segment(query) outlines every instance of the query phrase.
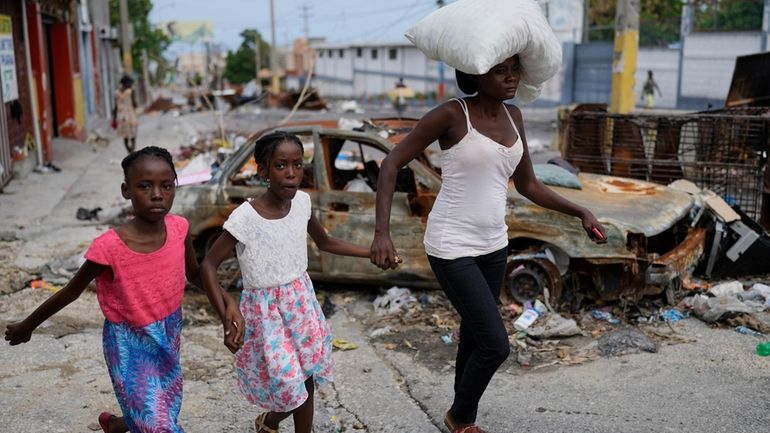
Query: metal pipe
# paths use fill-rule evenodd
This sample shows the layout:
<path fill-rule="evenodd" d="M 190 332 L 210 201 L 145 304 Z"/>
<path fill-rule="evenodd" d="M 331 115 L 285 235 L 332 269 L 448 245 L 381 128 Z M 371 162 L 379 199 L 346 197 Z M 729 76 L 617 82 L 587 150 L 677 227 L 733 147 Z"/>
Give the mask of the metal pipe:
<path fill-rule="evenodd" d="M 686 38 L 692 30 L 693 16 L 694 9 L 692 4 L 687 0 L 682 0 L 682 6 L 680 30 L 680 37 L 677 82 L 677 87 L 676 106 L 679 107 L 682 93 L 681 87 L 682 87 L 683 68 L 684 58 L 684 46 Z"/>
<path fill-rule="evenodd" d="M 270 0 L 270 9 L 271 31 L 271 48 L 270 57 L 272 77 L 271 79 L 272 83 L 272 91 L 274 95 L 278 95 L 280 91 L 279 79 L 278 76 L 276 39 L 275 26 L 274 0 Z"/>
<path fill-rule="evenodd" d="M 127 0 L 120 0 L 119 5 L 121 24 L 121 42 L 123 53 L 123 65 L 125 74 L 130 75 L 133 73 L 132 57 L 131 48 L 131 43 L 129 33 L 129 17 Z"/>
<path fill-rule="evenodd" d="M 37 90 L 32 82 L 33 78 L 32 74 L 28 27 L 26 6 L 27 0 L 22 0 L 22 23 L 24 38 L 26 68 L 27 75 L 30 81 L 29 85 L 31 90 L 33 125 L 33 132 L 36 143 L 36 148 L 37 166 L 41 167 L 44 163 L 43 159 L 42 144 L 40 129 L 39 115 L 38 111 Z"/>
<path fill-rule="evenodd" d="M 770 0 L 765 0 L 764 2 L 761 35 L 761 52 L 765 52 L 768 48 L 768 37 L 770 37 Z"/>

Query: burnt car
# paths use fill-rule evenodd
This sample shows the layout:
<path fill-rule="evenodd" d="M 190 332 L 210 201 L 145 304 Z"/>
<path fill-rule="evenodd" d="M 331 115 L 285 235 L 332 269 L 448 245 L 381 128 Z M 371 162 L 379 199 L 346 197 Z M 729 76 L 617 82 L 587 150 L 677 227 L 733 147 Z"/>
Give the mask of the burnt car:
<path fill-rule="evenodd" d="M 686 193 L 664 186 L 636 180 L 593 174 L 579 174 L 583 189 L 552 187 L 556 192 L 579 204 L 590 208 L 603 224 L 608 238 L 606 244 L 596 246 L 586 235 L 578 219 L 539 207 L 516 193 L 512 185 L 507 208 L 507 224 L 509 228 L 509 262 L 505 284 L 508 291 L 519 300 L 531 299 L 547 290 L 552 303 L 573 299 L 578 295 L 606 299 L 635 299 L 676 287 L 684 275 L 702 256 L 706 230 L 690 227 L 689 216 L 694 200 Z M 400 142 L 416 123 L 414 119 L 374 119 L 357 130 L 340 129 L 335 121 L 308 122 L 279 127 L 299 136 L 306 149 L 305 174 L 301 188 L 310 195 L 318 218 L 331 235 L 365 245 L 370 245 L 374 230 L 375 193 L 381 160 Z M 422 242 L 427 218 L 441 185 L 440 168 L 435 164 L 437 147 L 433 146 L 398 172 L 391 219 L 391 235 L 404 263 L 396 270 L 382 271 L 365 259 L 323 254 L 309 241 L 308 270 L 314 279 L 321 281 L 428 287 L 439 287 L 427 261 Z M 187 217 L 197 250 L 203 254 L 217 237 L 226 218 L 242 202 L 263 192 L 252 154 L 255 140 L 270 129 L 256 134 L 226 160 L 216 174 L 206 183 L 179 187 L 173 211 Z"/>

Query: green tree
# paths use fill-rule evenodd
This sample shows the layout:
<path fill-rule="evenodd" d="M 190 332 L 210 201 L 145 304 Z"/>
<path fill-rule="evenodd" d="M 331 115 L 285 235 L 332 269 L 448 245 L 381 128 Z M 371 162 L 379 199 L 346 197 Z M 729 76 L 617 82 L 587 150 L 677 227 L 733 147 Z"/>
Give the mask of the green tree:
<path fill-rule="evenodd" d="M 763 6 L 763 0 L 697 0 L 695 19 L 695 29 L 699 31 L 734 31 L 757 30 L 761 29 Z"/>
<path fill-rule="evenodd" d="M 642 0 L 641 4 L 640 19 L 640 46 L 665 46 L 677 42 L 680 34 L 682 5 L 681 0 Z"/>
<path fill-rule="evenodd" d="M 665 46 L 679 40 L 679 35 L 681 18 L 681 0 L 641 0 L 639 37 L 641 46 Z M 589 24 L 589 41 L 611 41 L 614 37 L 614 29 L 616 17 L 616 10 L 617 0 L 589 0 L 588 20 Z"/>
<path fill-rule="evenodd" d="M 131 50 L 134 71 L 140 71 L 142 67 L 142 53 L 146 51 L 149 57 L 162 63 L 162 54 L 171 42 L 163 31 L 153 26 L 149 20 L 149 14 L 153 7 L 152 0 L 127 0 L 129 20 L 133 26 L 134 34 L 133 44 Z M 120 15 L 119 0 L 109 0 L 110 12 L 110 20 L 113 26 L 120 27 Z"/>
<path fill-rule="evenodd" d="M 696 10 L 694 27 L 696 31 L 734 31 L 757 30 L 761 27 L 763 4 L 763 0 L 694 0 Z M 681 0 L 641 0 L 640 21 L 640 46 L 665 46 L 679 40 L 682 7 Z M 588 33 L 590 41 L 611 41 L 614 37 L 614 29 L 617 0 L 589 0 L 588 21 Z"/>
<path fill-rule="evenodd" d="M 232 83 L 236 84 L 240 84 L 248 82 L 256 77 L 256 61 L 255 43 L 259 40 L 260 48 L 261 67 L 270 68 L 270 45 L 265 42 L 259 32 L 255 29 L 246 29 L 239 34 L 244 39 L 238 49 L 234 51 L 228 51 L 226 58 L 226 64 L 223 77 Z"/>
<path fill-rule="evenodd" d="M 614 32 L 616 12 L 616 0 L 588 0 L 588 10 L 587 14 L 588 22 L 588 39 L 593 42 L 598 41 L 612 41 L 614 37 Z"/>

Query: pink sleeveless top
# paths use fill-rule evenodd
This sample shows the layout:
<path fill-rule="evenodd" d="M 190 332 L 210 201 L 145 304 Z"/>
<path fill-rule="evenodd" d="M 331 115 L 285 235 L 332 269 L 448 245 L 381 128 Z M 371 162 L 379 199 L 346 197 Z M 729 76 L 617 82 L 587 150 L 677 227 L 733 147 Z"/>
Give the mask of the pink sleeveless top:
<path fill-rule="evenodd" d="M 126 322 L 135 326 L 144 326 L 162 319 L 174 312 L 181 306 L 186 280 L 185 253 L 185 242 L 188 230 L 188 223 L 185 218 L 170 214 L 165 216 L 166 232 L 166 240 L 162 247 L 152 253 L 141 253 L 131 250 L 120 238 L 113 228 L 95 239 L 85 254 L 87 260 L 111 267 L 96 278 L 97 296 L 100 307 L 107 320 L 116 323 Z"/>

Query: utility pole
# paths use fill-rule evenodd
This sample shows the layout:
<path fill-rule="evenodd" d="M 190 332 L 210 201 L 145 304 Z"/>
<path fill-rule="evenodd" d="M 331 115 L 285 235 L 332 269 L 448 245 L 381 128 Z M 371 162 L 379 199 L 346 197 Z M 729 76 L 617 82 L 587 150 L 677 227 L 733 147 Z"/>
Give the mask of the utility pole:
<path fill-rule="evenodd" d="M 617 4 L 612 74 L 612 92 L 610 104 L 610 113 L 629 113 L 633 108 L 635 103 L 634 90 L 634 85 L 637 62 L 639 35 L 639 20 L 640 0 L 618 0 Z"/>
<path fill-rule="evenodd" d="M 770 0 L 765 0 L 764 3 L 762 25 L 762 29 L 761 36 L 762 34 L 761 48 L 760 52 L 764 52 L 768 50 L 768 37 L 770 37 Z"/>
<path fill-rule="evenodd" d="M 271 30 L 271 48 L 270 57 L 272 81 L 272 91 L 274 95 L 278 95 L 280 91 L 280 86 L 278 74 L 276 38 L 274 4 L 274 0 L 270 0 L 270 8 Z"/>
<path fill-rule="evenodd" d="M 589 19 L 590 4 L 590 0 L 583 0 L 583 13 L 582 34 L 581 43 L 588 43 L 589 41 L 590 20 Z"/>
<path fill-rule="evenodd" d="M 145 104 L 149 105 L 152 100 L 152 94 L 150 84 L 149 67 L 149 60 L 146 48 L 142 53 L 142 73 L 144 85 L 144 90 Z"/>
<path fill-rule="evenodd" d="M 256 67 L 255 77 L 258 88 L 261 90 L 261 84 L 259 76 L 259 73 L 262 68 L 261 59 L 261 36 L 257 30 L 254 37 L 255 49 L 255 69 Z"/>
<path fill-rule="evenodd" d="M 301 7 L 304 24 L 304 34 L 306 41 L 309 41 L 309 23 L 310 11 L 313 7 L 305 2 Z"/>
<path fill-rule="evenodd" d="M 694 19 L 694 3 L 692 3 L 688 0 L 682 0 L 682 6 L 680 32 L 678 64 L 677 87 L 677 94 L 676 105 L 679 106 L 682 93 L 682 86 L 684 51 L 685 40 L 692 30 Z"/>
<path fill-rule="evenodd" d="M 125 74 L 130 75 L 133 73 L 132 57 L 131 52 L 131 45 L 129 27 L 128 7 L 127 0 L 120 0 L 119 5 L 121 24 L 121 39 L 123 55 L 123 65 Z"/>
<path fill-rule="evenodd" d="M 438 69 L 439 80 L 437 92 L 437 102 L 443 100 L 445 95 L 445 67 L 444 62 L 439 60 L 437 65 Z M 446 5 L 444 0 L 437 0 L 436 3 L 438 8 L 441 8 Z"/>

